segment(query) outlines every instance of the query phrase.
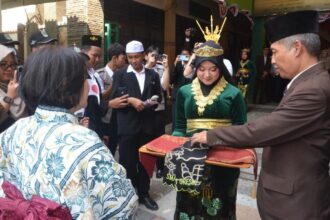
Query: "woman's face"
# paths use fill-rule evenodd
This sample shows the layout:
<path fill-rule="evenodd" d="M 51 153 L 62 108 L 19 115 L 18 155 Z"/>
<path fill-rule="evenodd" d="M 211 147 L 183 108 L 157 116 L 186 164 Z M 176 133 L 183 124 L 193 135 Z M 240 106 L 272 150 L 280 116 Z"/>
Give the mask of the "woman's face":
<path fill-rule="evenodd" d="M 16 70 L 17 64 L 16 62 L 13 54 L 8 54 L 5 58 L 0 61 L 0 81 L 4 83 L 8 83 L 9 81 L 13 79 L 15 70 Z"/>
<path fill-rule="evenodd" d="M 220 76 L 220 71 L 218 67 L 213 63 L 209 61 L 205 61 L 201 63 L 197 69 L 197 76 L 200 81 L 206 85 L 210 85 L 216 81 Z"/>
<path fill-rule="evenodd" d="M 245 52 L 242 52 L 241 57 L 242 60 L 247 60 L 248 57 L 247 52 L 243 51 Z"/>

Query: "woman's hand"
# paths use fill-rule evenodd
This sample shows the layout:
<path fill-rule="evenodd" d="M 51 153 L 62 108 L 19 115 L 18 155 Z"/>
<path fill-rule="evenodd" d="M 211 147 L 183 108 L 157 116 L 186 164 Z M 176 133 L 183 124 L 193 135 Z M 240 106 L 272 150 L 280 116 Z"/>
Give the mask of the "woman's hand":
<path fill-rule="evenodd" d="M 8 86 L 7 92 L 7 96 L 13 99 L 15 99 L 17 96 L 17 91 L 19 84 L 16 77 L 17 77 L 17 73 L 15 70 L 14 77 L 13 79 L 9 81 Z"/>

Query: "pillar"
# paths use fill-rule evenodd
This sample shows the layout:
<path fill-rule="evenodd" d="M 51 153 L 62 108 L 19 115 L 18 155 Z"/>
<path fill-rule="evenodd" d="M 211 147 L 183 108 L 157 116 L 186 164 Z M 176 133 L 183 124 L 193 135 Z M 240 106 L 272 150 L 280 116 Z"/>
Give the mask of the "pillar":
<path fill-rule="evenodd" d="M 165 21 L 164 28 L 164 53 L 168 55 L 169 65 L 172 66 L 176 56 L 176 50 L 175 46 L 176 42 L 176 0 L 164 0 L 164 8 L 165 16 L 164 23 Z"/>

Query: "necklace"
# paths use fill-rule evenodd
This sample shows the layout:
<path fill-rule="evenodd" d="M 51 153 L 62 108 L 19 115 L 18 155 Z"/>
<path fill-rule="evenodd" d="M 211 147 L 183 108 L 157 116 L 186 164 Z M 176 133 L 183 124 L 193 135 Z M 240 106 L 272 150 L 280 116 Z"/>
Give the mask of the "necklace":
<path fill-rule="evenodd" d="M 205 110 L 205 108 L 207 105 L 211 105 L 213 104 L 215 99 L 223 92 L 228 83 L 224 78 L 225 77 L 222 77 L 215 86 L 214 86 L 209 94 L 210 95 L 204 96 L 203 95 L 198 78 L 194 79 L 192 83 L 192 93 L 194 94 L 194 98 L 198 107 L 198 115 L 201 116 L 202 116 Z"/>

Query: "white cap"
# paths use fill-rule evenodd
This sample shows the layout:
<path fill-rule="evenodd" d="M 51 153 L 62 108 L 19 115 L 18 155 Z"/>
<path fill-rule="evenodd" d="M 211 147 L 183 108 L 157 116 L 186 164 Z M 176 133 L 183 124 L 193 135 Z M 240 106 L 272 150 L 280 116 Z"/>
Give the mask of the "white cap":
<path fill-rule="evenodd" d="M 0 44 L 0 61 L 2 61 L 8 54 L 12 53 L 14 54 L 13 50 L 5 46 Z"/>
<path fill-rule="evenodd" d="M 134 41 L 130 41 L 132 42 L 127 43 L 126 48 L 126 53 L 136 53 L 143 52 L 144 50 L 143 44 L 141 42 L 133 40 Z"/>

